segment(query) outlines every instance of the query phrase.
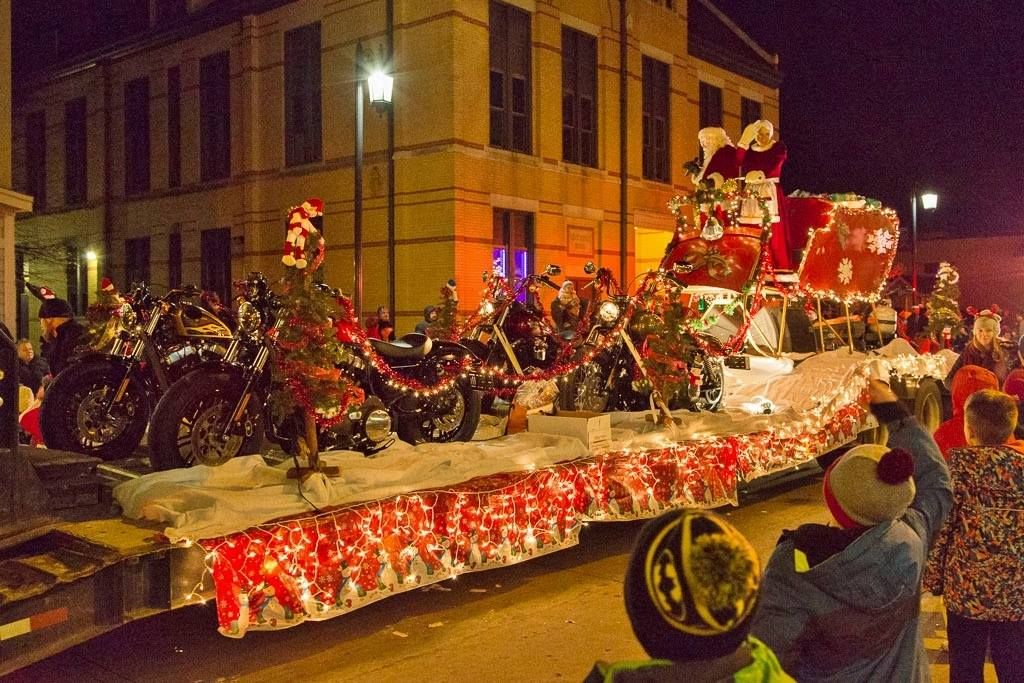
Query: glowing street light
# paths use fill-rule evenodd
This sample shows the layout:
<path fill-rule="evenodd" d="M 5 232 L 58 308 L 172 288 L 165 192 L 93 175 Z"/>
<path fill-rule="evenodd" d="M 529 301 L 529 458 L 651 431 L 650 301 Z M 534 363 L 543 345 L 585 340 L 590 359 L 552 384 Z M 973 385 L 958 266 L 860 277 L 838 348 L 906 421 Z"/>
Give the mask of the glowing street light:
<path fill-rule="evenodd" d="M 917 212 L 918 196 L 915 192 L 912 196 L 912 266 L 912 286 L 914 303 L 917 303 L 918 295 L 917 262 Z M 931 211 L 937 207 L 938 195 L 933 192 L 927 192 L 920 195 L 920 202 L 923 209 Z"/>
<path fill-rule="evenodd" d="M 353 239 L 354 281 L 353 302 L 357 315 L 361 315 L 363 300 L 363 266 L 362 249 L 363 197 L 364 113 L 364 88 L 368 93 L 370 103 L 376 107 L 389 108 L 392 97 L 394 78 L 377 62 L 371 56 L 368 60 L 361 43 L 357 43 L 355 55 L 355 103 L 354 156 Z"/>

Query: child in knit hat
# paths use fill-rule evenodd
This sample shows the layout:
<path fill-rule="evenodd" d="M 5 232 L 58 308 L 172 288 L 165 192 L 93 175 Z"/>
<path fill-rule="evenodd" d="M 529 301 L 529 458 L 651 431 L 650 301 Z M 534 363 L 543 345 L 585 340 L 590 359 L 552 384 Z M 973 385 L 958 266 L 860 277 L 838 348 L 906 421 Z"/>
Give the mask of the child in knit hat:
<path fill-rule="evenodd" d="M 644 525 L 629 562 L 624 587 L 626 610 L 636 637 L 653 660 L 611 664 L 597 663 L 585 682 L 684 681 L 698 683 L 717 681 L 793 681 L 784 673 L 772 651 L 748 632 L 757 600 L 760 580 L 760 561 L 747 540 L 729 522 L 714 513 L 694 510 L 670 511 Z"/>
<path fill-rule="evenodd" d="M 982 390 L 969 397 L 965 411 L 965 428 L 969 446 L 951 450 L 950 465 L 954 489 L 954 509 L 941 532 L 929 562 L 925 585 L 932 593 L 942 595 L 946 607 L 951 681 L 982 681 L 986 651 L 990 652 L 999 681 L 1024 681 L 1024 557 L 1020 545 L 1024 536 L 1024 444 L 1013 437 L 1018 415 L 1016 398 L 995 390 Z"/>
<path fill-rule="evenodd" d="M 949 472 L 933 439 L 906 410 L 884 381 L 870 381 L 871 410 L 879 422 L 886 425 L 890 434 L 888 446 L 863 445 L 852 448 L 829 467 L 824 476 L 823 498 L 838 526 L 809 524 L 784 532 L 768 564 L 762 583 L 761 600 L 750 631 L 777 654 L 785 670 L 801 681 L 917 681 L 929 679 L 928 662 L 918 632 L 922 575 L 931 545 L 952 504 Z"/>

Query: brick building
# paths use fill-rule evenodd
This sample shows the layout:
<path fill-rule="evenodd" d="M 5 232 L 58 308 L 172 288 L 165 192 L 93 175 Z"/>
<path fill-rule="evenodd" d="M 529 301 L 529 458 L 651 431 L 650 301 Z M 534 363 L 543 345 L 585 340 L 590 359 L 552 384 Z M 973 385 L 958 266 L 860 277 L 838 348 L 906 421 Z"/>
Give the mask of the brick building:
<path fill-rule="evenodd" d="M 775 61 L 707 0 L 433 0 L 167 0 L 98 2 L 82 0 L 59 14 L 44 0 L 17 0 L 15 10 L 16 91 L 14 152 L 16 184 L 36 197 L 36 212 L 19 222 L 20 270 L 36 282 L 52 285 L 83 311 L 101 273 L 122 284 L 141 278 L 161 286 L 193 281 L 226 294 L 230 281 L 254 269 L 277 273 L 286 209 L 312 195 L 325 199 L 326 280 L 352 292 L 355 278 L 354 207 L 356 48 L 395 76 L 391 108 L 365 107 L 361 258 L 364 314 L 390 302 L 402 331 L 409 330 L 449 276 L 459 280 L 464 307 L 474 305 L 481 273 L 497 263 L 513 274 L 555 262 L 576 276 L 591 258 L 631 275 L 658 262 L 673 226 L 665 202 L 689 186 L 681 165 L 697 154 L 696 132 L 703 125 L 723 125 L 735 139 L 746 122 L 762 117 L 777 121 L 779 72 Z M 21 322 L 35 316 L 23 295 Z"/>

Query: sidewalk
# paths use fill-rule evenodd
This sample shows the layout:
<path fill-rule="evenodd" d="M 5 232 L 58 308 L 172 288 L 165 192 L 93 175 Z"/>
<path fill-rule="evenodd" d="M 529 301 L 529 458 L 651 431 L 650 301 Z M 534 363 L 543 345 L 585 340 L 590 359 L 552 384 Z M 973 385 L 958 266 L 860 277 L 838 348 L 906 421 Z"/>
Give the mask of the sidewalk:
<path fill-rule="evenodd" d="M 922 598 L 921 610 L 922 614 L 921 624 L 922 636 L 929 659 L 933 683 L 949 683 L 949 667 L 947 635 L 945 617 L 945 611 L 941 598 L 925 593 Z M 990 661 L 985 664 L 985 681 L 993 683 L 997 681 L 995 670 Z"/>

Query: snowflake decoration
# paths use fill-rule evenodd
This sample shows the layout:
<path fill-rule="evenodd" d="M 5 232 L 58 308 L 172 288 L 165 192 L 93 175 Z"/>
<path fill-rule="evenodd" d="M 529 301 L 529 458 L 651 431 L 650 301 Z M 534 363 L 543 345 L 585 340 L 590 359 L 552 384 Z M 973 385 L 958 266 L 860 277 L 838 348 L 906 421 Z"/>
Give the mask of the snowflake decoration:
<path fill-rule="evenodd" d="M 868 247 L 871 252 L 878 254 L 883 254 L 891 250 L 894 246 L 894 242 L 893 235 L 883 228 L 878 228 L 871 233 L 868 237 Z"/>
<path fill-rule="evenodd" d="M 849 284 L 851 282 L 853 275 L 853 265 L 851 259 L 845 258 L 840 261 L 838 268 L 838 278 L 841 283 L 845 285 Z"/>

